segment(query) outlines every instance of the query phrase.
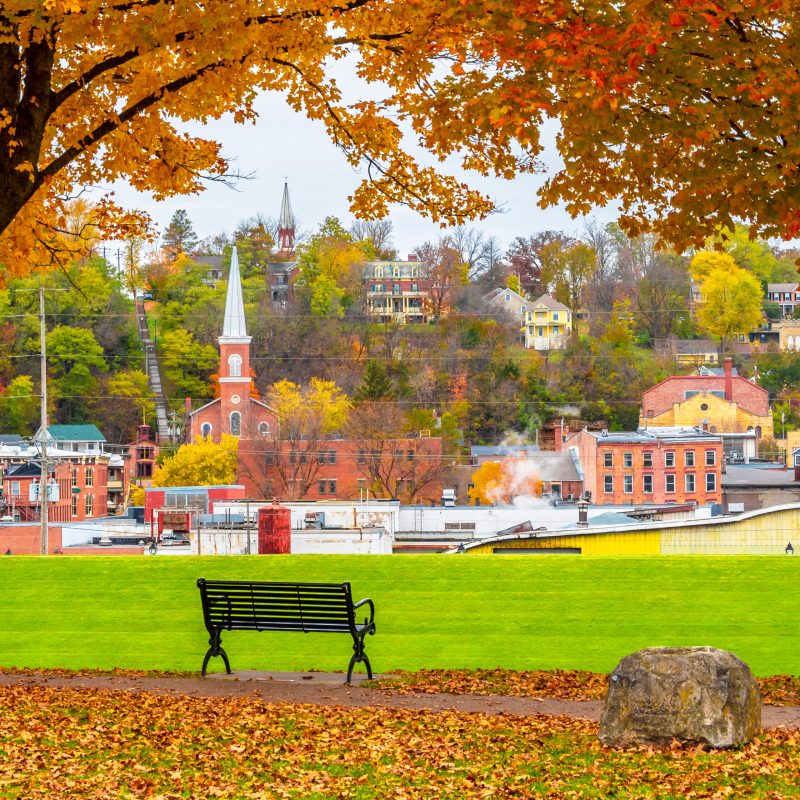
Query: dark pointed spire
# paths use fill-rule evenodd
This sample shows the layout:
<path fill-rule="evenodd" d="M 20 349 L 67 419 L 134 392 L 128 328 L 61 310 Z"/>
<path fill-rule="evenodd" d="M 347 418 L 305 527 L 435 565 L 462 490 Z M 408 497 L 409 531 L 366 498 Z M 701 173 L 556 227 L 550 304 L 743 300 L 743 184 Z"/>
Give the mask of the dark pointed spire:
<path fill-rule="evenodd" d="M 295 237 L 295 219 L 292 211 L 288 188 L 288 181 L 285 182 L 281 208 L 278 224 L 278 248 L 280 252 L 286 256 L 292 255 L 294 251 Z"/>

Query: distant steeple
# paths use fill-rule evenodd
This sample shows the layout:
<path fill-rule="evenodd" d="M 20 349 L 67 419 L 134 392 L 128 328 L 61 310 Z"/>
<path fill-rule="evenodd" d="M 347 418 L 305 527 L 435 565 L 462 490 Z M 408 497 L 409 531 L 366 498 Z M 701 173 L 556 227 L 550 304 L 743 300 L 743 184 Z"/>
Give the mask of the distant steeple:
<path fill-rule="evenodd" d="M 241 281 L 239 268 L 237 247 L 233 245 L 228 281 L 222 337 L 242 338 L 247 336 Z"/>
<path fill-rule="evenodd" d="M 278 224 L 278 248 L 281 253 L 287 257 L 292 255 L 294 251 L 295 237 L 295 219 L 292 210 L 288 189 L 288 182 L 285 182 L 281 208 Z"/>

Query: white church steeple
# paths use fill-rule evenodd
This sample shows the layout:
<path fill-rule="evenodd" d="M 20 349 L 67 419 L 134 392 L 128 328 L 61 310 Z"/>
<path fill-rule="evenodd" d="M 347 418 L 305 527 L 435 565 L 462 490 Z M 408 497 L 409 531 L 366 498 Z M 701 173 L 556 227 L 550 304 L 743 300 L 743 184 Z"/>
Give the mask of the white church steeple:
<path fill-rule="evenodd" d="M 241 282 L 238 259 L 238 252 L 235 245 L 232 251 L 228 280 L 222 338 L 249 339 L 247 335 Z"/>

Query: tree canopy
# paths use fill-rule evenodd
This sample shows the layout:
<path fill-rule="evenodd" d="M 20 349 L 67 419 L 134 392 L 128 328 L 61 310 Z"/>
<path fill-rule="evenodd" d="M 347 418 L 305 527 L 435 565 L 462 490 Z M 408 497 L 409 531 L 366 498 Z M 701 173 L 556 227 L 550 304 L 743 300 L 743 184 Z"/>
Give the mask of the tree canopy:
<path fill-rule="evenodd" d="M 414 158 L 414 145 L 474 171 L 509 178 L 541 168 L 542 122 L 555 118 L 562 127 L 556 143 L 563 162 L 539 194 L 543 204 L 563 203 L 574 216 L 611 201 L 621 204 L 621 225 L 630 235 L 652 230 L 681 248 L 745 219 L 765 236 L 795 237 L 800 231 L 798 110 L 794 100 L 800 81 L 796 10 L 793 0 L 760 3 L 731 0 L 488 0 L 479 4 L 453 0 L 301 0 L 287 5 L 241 0 L 115 2 L 111 0 L 5 0 L 0 19 L 0 264 L 17 273 L 54 256 L 65 240 L 78 237 L 86 224 L 132 230 L 141 219 L 124 215 L 107 198 L 76 228 L 65 206 L 74 189 L 122 180 L 159 198 L 201 189 L 204 177 L 223 181 L 231 177 L 219 144 L 181 130 L 184 122 L 231 115 L 239 123 L 255 120 L 254 99 L 260 91 L 281 91 L 293 108 L 321 121 L 350 164 L 367 166 L 365 178 L 351 199 L 353 209 L 370 218 L 385 217 L 390 202 L 401 202 L 452 225 L 493 210 L 491 199 Z M 332 63 L 374 86 L 348 104 L 330 70 Z"/>

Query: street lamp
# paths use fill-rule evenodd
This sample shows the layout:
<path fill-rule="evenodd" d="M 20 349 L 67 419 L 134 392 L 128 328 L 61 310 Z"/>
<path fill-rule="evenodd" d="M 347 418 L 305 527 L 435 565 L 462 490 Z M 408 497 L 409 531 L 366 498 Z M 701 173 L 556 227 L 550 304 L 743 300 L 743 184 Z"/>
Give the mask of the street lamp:
<path fill-rule="evenodd" d="M 785 548 L 785 553 L 790 556 L 794 554 L 794 549 L 791 543 L 790 541 Z"/>

